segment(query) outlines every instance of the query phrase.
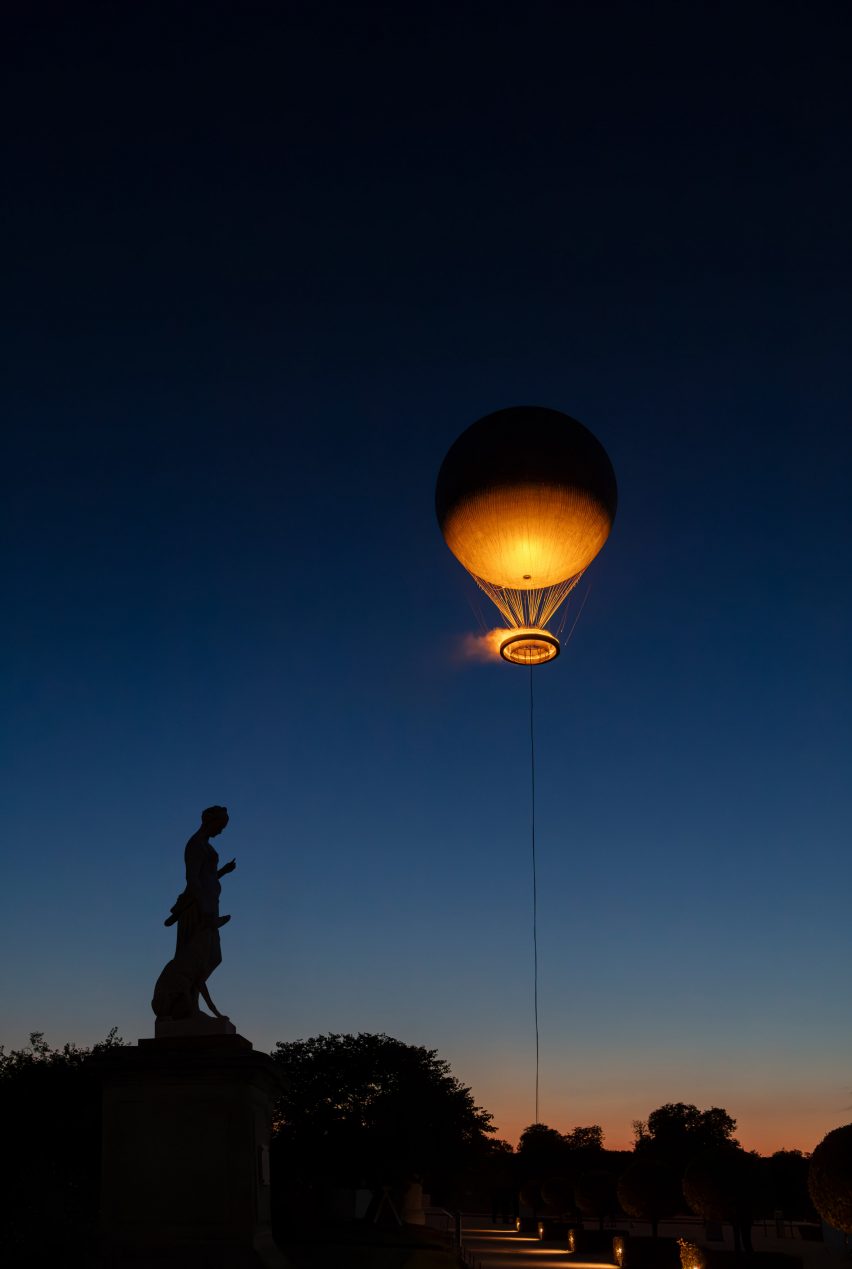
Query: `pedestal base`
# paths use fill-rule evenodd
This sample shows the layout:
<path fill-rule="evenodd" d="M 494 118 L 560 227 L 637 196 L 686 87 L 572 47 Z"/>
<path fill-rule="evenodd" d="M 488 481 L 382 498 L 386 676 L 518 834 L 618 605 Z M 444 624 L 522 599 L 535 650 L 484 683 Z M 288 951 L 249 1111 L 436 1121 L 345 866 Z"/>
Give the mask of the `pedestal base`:
<path fill-rule="evenodd" d="M 275 1065 L 268 1056 L 253 1051 L 248 1041 L 238 1035 L 218 1034 L 209 1037 L 189 1036 L 141 1041 L 138 1047 L 114 1050 L 92 1060 L 103 1081 L 103 1139 L 100 1230 L 103 1266 L 120 1269 L 286 1269 L 287 1263 L 273 1242 L 270 1227 L 269 1149 L 272 1099 L 281 1083 Z"/>
<path fill-rule="evenodd" d="M 237 1035 L 236 1026 L 226 1017 L 214 1017 L 203 1014 L 199 1014 L 194 1017 L 180 1020 L 155 1019 L 155 1039 L 182 1038 L 188 1036 Z"/>

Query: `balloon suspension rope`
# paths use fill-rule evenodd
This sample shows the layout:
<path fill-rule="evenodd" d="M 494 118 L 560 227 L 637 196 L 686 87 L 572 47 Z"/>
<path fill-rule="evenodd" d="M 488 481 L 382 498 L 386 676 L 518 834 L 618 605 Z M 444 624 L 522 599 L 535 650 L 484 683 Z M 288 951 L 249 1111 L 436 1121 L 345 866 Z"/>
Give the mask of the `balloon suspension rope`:
<path fill-rule="evenodd" d="M 535 814 L 535 759 L 534 724 L 533 668 L 531 664 L 529 671 L 531 787 L 531 845 L 532 867 L 533 921 L 534 999 L 535 1051 L 535 1123 L 539 1124 L 539 1030 L 538 1007 L 538 959 L 537 936 L 537 886 L 536 863 Z"/>

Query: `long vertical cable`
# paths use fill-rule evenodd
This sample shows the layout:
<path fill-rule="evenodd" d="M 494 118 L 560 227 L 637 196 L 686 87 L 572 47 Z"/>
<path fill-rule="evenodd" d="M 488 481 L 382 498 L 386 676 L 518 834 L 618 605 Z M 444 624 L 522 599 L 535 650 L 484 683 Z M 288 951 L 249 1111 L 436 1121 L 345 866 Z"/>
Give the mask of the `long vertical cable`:
<path fill-rule="evenodd" d="M 539 1124 L 539 1031 L 538 1008 L 538 960 L 537 937 L 537 886 L 536 863 L 535 810 L 535 755 L 534 730 L 533 666 L 530 665 L 529 672 L 531 785 L 531 843 L 532 865 L 533 915 L 534 986 L 535 1058 L 535 1123 Z"/>

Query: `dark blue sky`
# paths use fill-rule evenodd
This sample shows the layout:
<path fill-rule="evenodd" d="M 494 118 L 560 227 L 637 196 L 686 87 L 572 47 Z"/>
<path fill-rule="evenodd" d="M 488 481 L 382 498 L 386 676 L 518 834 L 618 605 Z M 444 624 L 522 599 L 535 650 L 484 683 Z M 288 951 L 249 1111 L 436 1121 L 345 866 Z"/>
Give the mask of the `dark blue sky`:
<path fill-rule="evenodd" d="M 7 20 L 4 48 L 4 552 L 3 715 L 7 727 L 4 1042 L 19 1045 L 30 1029 L 90 1042 L 117 1022 L 129 1039 L 151 1032 L 150 988 L 172 945 L 160 924 L 181 885 L 181 850 L 204 804 L 227 802 L 233 817 L 220 849 L 239 858 L 222 907 L 234 913 L 211 994 L 257 1044 L 331 1030 L 380 1030 L 439 1049 L 511 1138 L 533 1117 L 526 671 L 463 659 L 464 636 L 498 620 L 442 544 L 431 506 L 435 474 L 449 443 L 477 416 L 512 403 L 546 404 L 580 417 L 606 445 L 620 482 L 619 514 L 571 646 L 538 674 L 542 1119 L 558 1127 L 601 1121 L 612 1145 L 663 1100 L 726 1105 L 748 1146 L 811 1145 L 849 1114 L 849 1049 L 850 628 L 850 21 L 845 4 L 564 4 L 244 4 L 22 7 Z"/>

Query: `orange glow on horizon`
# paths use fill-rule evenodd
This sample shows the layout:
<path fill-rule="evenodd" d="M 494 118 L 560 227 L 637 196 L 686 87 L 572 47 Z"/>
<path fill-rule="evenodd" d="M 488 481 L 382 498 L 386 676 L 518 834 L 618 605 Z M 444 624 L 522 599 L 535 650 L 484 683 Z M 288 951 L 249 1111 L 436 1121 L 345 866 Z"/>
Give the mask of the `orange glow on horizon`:
<path fill-rule="evenodd" d="M 828 1131 L 852 1120 L 852 1115 L 849 1111 L 832 1114 L 810 1106 L 807 1111 L 785 1108 L 780 1100 L 778 1106 L 763 1106 L 758 1110 L 747 1109 L 738 1115 L 736 1101 L 730 1097 L 722 1102 L 738 1122 L 734 1135 L 743 1147 L 766 1157 L 778 1150 L 797 1150 L 810 1154 Z M 563 1132 L 569 1131 L 578 1123 L 600 1123 L 604 1132 L 604 1149 L 618 1151 L 631 1151 L 635 1145 L 629 1123 L 625 1124 L 621 1113 L 615 1120 L 602 1112 L 597 1114 L 579 1111 L 567 1121 L 564 1115 L 547 1115 L 546 1105 L 542 1112 L 542 1122 Z M 493 1107 L 496 1137 L 505 1140 L 516 1149 L 521 1133 L 532 1123 L 532 1116 L 528 1109 L 499 1112 Z M 648 1107 L 639 1107 L 634 1118 L 647 1118 Z M 663 1104 L 664 1099 L 658 1099 L 650 1108 Z M 695 1104 L 705 1105 L 700 1097 Z"/>
<path fill-rule="evenodd" d="M 809 1068 L 791 1059 L 772 1064 L 721 1065 L 714 1055 L 660 1053 L 656 1066 L 651 1051 L 638 1062 L 612 1044 L 584 1045 L 571 1058 L 567 1035 L 552 1041 L 554 1052 L 562 1052 L 564 1064 L 545 1069 L 541 1087 L 539 1121 L 565 1134 L 577 1126 L 601 1125 L 606 1150 L 631 1151 L 634 1146 L 633 1121 L 647 1119 L 650 1112 L 667 1103 L 683 1102 L 703 1108 L 722 1107 L 737 1121 L 733 1134 L 743 1148 L 766 1156 L 783 1149 L 810 1154 L 829 1131 L 852 1121 L 852 1110 L 845 1073 L 831 1069 L 814 1079 Z M 486 1062 L 472 1053 L 456 1053 L 453 1059 L 475 1092 L 476 1101 L 493 1115 L 496 1137 L 516 1147 L 520 1134 L 534 1122 L 533 1068 L 528 1051 L 516 1048 L 510 1033 Z"/>

